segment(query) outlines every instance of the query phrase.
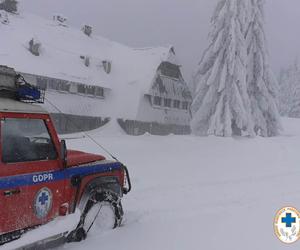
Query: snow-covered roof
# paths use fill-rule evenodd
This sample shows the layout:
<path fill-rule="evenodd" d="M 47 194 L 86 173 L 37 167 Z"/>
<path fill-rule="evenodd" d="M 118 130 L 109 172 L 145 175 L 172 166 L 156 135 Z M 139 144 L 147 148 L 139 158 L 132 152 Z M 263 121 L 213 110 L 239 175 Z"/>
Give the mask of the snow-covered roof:
<path fill-rule="evenodd" d="M 132 119 L 136 115 L 137 107 L 141 97 L 148 92 L 158 67 L 162 61 L 170 60 L 175 63 L 175 59 L 171 55 L 172 47 L 165 47 L 138 49 L 134 49 L 95 35 L 90 37 L 84 34 L 81 30 L 68 27 L 60 26 L 50 18 L 45 19 L 32 14 L 22 13 L 19 15 L 8 15 L 9 23 L 5 24 L 0 22 L 0 35 L 1 39 L 0 48 L 0 63 L 14 68 L 20 72 L 50 77 L 54 78 L 112 89 L 115 107 L 109 107 L 116 110 L 115 116 L 119 116 L 119 113 L 124 114 L 124 110 Z M 41 44 L 41 52 L 40 56 L 35 56 L 28 50 L 29 46 L 29 42 L 32 38 Z M 103 68 L 102 61 L 108 61 L 112 62 L 112 70 L 108 75 Z M 90 66 L 86 67 L 81 56 L 86 56 L 90 57 Z"/>

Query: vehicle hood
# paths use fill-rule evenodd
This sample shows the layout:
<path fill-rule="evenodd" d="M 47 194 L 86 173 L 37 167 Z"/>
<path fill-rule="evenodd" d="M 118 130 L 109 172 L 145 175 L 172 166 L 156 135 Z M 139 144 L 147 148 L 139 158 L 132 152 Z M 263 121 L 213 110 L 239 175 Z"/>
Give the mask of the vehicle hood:
<path fill-rule="evenodd" d="M 92 154 L 79 151 L 72 150 L 68 150 L 67 157 L 67 167 L 69 167 L 81 165 L 97 161 L 100 161 L 105 160 L 105 157 L 100 155 Z"/>

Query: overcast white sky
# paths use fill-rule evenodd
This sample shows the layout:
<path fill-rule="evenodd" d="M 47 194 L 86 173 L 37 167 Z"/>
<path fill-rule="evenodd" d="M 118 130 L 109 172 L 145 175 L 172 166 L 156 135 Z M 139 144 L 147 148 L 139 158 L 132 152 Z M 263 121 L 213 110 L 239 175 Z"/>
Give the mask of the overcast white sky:
<path fill-rule="evenodd" d="M 212 12 L 217 0 L 98 0 L 22 0 L 22 8 L 27 12 L 32 12 L 50 19 L 54 13 L 60 13 L 66 16 L 69 20 L 69 24 L 79 28 L 83 23 L 87 23 L 93 26 L 96 33 L 107 38 L 135 47 L 143 47 L 174 44 L 187 78 L 188 80 L 208 43 L 207 36 L 210 29 L 210 19 Z M 300 0 L 266 0 L 266 21 L 267 35 L 272 66 L 276 74 L 281 67 L 293 62 L 300 53 L 300 33 L 299 29 L 300 19 Z"/>

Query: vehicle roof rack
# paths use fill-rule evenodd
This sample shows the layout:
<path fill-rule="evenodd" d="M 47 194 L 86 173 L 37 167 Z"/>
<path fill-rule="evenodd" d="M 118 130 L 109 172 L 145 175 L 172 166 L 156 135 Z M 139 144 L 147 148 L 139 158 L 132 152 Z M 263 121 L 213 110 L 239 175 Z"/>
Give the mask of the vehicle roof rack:
<path fill-rule="evenodd" d="M 45 95 L 45 91 L 36 86 L 30 84 L 26 81 L 22 75 L 16 73 L 14 69 L 9 67 L 0 65 L 0 97 L 8 98 L 28 103 L 44 103 Z"/>

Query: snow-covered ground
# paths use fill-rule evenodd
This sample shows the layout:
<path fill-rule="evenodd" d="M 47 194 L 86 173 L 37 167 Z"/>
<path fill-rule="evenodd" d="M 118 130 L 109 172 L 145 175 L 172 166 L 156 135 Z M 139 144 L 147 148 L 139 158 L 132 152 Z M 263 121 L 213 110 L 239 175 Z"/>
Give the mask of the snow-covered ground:
<path fill-rule="evenodd" d="M 300 209 L 300 120 L 292 119 L 284 119 L 285 132 L 282 136 L 273 138 L 262 138 L 258 137 L 253 139 L 182 136 L 171 136 L 163 137 L 147 135 L 136 137 L 126 136 L 115 122 L 105 128 L 89 133 L 93 138 L 113 152 L 128 165 L 132 176 L 133 190 L 129 195 L 124 197 L 125 219 L 122 227 L 111 231 L 99 232 L 89 235 L 86 241 L 64 245 L 58 250 L 94 249 L 117 250 L 117 249 L 144 250 L 254 250 L 300 249 L 300 242 L 287 247 L 276 238 L 273 228 L 273 221 L 276 211 L 285 206 L 294 206 Z M 89 138 L 82 138 L 79 134 L 68 136 L 68 147 L 96 153 L 102 152 Z M 52 230 L 56 227 L 58 233 L 63 227 L 59 221 L 47 226 Z M 37 239 L 40 233 L 30 232 L 28 239 L 22 237 L 27 243 L 36 233 Z"/>
<path fill-rule="evenodd" d="M 273 227 L 273 220 L 276 212 L 282 207 L 291 205 L 300 208 L 300 120 L 284 119 L 285 131 L 283 136 L 269 139 L 259 137 L 254 139 L 181 136 L 160 137 L 147 135 L 136 137 L 125 136 L 120 132 L 113 134 L 114 130 L 92 133 L 93 137 L 106 146 L 128 165 L 132 176 L 133 190 L 123 201 L 126 217 L 122 227 L 115 230 L 90 236 L 85 242 L 65 245 L 62 249 L 97 249 L 114 250 L 119 249 L 156 250 L 176 250 L 189 249 L 221 250 L 299 249 L 300 242 L 288 247 L 279 241 L 274 234 Z M 69 141 L 69 147 L 95 152 L 99 152 L 98 148 L 87 139 L 74 139 Z"/>

